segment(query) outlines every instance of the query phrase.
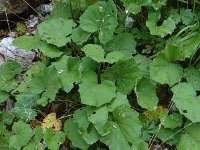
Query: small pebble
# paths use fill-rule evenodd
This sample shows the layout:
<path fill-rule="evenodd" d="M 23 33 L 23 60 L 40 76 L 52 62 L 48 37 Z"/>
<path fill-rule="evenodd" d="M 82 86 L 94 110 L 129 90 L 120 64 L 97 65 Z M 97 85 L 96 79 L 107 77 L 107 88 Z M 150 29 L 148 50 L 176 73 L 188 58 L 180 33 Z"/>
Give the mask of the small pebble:
<path fill-rule="evenodd" d="M 39 21 L 38 17 L 36 17 L 32 15 L 30 17 L 30 21 L 29 19 L 26 23 L 27 28 L 32 28 L 36 26 L 39 22 Z"/>
<path fill-rule="evenodd" d="M 127 16 L 125 22 L 125 27 L 128 28 L 132 28 L 133 27 L 134 19 L 131 17 Z"/>

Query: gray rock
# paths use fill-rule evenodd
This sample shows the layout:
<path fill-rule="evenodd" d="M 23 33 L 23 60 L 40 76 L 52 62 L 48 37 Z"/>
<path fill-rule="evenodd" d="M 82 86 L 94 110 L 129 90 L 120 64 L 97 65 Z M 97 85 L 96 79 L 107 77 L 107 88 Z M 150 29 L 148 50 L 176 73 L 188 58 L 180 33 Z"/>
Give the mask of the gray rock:
<path fill-rule="evenodd" d="M 13 39 L 14 38 L 9 37 L 2 39 L 2 41 L 0 43 L 0 55 L 2 55 L 5 59 L 5 61 L 9 59 L 13 60 L 21 64 L 22 66 L 27 67 L 31 65 L 33 60 L 34 59 L 36 54 L 35 53 L 31 51 L 27 51 L 22 49 L 20 49 L 14 46 L 13 45 L 12 43 Z"/>
<path fill-rule="evenodd" d="M 41 5 L 37 8 L 35 9 L 38 10 L 40 12 L 45 13 L 46 14 L 51 12 L 52 8 L 50 4 L 43 4 Z"/>
<path fill-rule="evenodd" d="M 27 29 L 28 28 L 32 28 L 36 26 L 39 22 L 39 18 L 34 16 L 31 18 L 29 18 L 31 19 L 25 22 L 26 24 Z"/>
<path fill-rule="evenodd" d="M 134 19 L 131 17 L 127 16 L 125 22 L 125 27 L 128 28 L 132 28 L 133 27 Z"/>

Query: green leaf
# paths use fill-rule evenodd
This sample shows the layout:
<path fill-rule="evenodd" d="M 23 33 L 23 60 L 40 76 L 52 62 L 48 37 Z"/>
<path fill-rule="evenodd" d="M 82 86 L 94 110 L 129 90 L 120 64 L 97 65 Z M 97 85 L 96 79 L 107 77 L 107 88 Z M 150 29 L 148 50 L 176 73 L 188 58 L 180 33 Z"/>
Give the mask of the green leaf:
<path fill-rule="evenodd" d="M 40 36 L 32 36 L 24 35 L 22 36 L 21 36 L 15 39 L 12 43 L 16 46 L 23 49 L 28 50 L 30 50 L 38 48 L 39 44 L 40 46 L 41 41 L 39 37 Z"/>
<path fill-rule="evenodd" d="M 88 110 L 87 108 L 87 113 L 88 119 L 92 122 L 98 133 L 102 136 L 104 136 L 108 134 L 113 130 L 113 126 L 112 122 L 108 121 L 109 112 L 113 112 L 117 107 L 122 106 L 122 105 L 128 107 L 126 108 L 130 108 L 130 105 L 128 101 L 127 96 L 122 94 L 123 93 L 117 93 L 117 95 L 115 99 L 113 99 L 111 103 L 107 105 L 105 105 L 99 108 L 91 107 Z"/>
<path fill-rule="evenodd" d="M 13 107 L 12 111 L 17 117 L 22 119 L 26 121 L 34 120 L 36 118 L 34 117 L 38 115 L 37 114 L 34 109 L 31 108 L 35 105 L 36 101 L 36 97 L 31 95 L 24 95 L 20 96 L 20 94 L 17 98 L 17 102 L 15 104 L 14 109 Z"/>
<path fill-rule="evenodd" d="M 141 79 L 137 85 L 136 91 L 137 97 L 137 101 L 140 106 L 149 110 L 155 110 L 157 106 L 158 102 L 159 101 L 157 96 L 156 93 L 156 89 L 151 80 L 144 78 L 142 79 Z"/>
<path fill-rule="evenodd" d="M 17 87 L 18 83 L 17 79 L 13 78 L 15 79 L 7 80 L 1 80 L 4 76 L 0 76 L 0 87 L 1 86 L 0 90 L 6 92 L 10 92 Z"/>
<path fill-rule="evenodd" d="M 177 146 L 177 150 L 187 150 L 189 147 L 193 149 L 194 150 L 198 150 L 200 145 L 200 142 L 193 138 L 189 135 L 187 134 L 185 134 L 181 136 L 180 141 Z"/>
<path fill-rule="evenodd" d="M 5 92 L 11 92 L 13 89 L 17 87 L 18 83 L 17 79 L 16 78 L 17 74 L 20 74 L 22 70 L 21 65 L 16 62 L 9 60 L 7 62 L 0 66 L 0 87 L 1 95 L 2 99 L 0 101 L 4 101 L 7 96 Z"/>
<path fill-rule="evenodd" d="M 32 137 L 33 136 L 33 132 L 29 125 L 21 121 L 17 121 L 19 122 L 15 122 L 12 127 L 12 132 L 13 130 L 14 135 L 11 136 L 9 140 L 9 146 L 14 148 L 18 150 L 20 150 L 23 146 L 27 145 L 29 141 Z"/>
<path fill-rule="evenodd" d="M 33 128 L 34 136 L 29 142 L 28 145 L 23 148 L 23 150 L 38 150 L 45 149 L 44 145 L 41 143 L 41 139 L 42 141 L 44 136 L 43 134 L 43 130 L 41 128 L 37 127 L 34 129 Z"/>
<path fill-rule="evenodd" d="M 161 36 L 163 38 L 169 34 L 171 35 L 176 28 L 176 25 L 173 19 L 169 17 L 169 18 L 166 19 L 168 20 L 164 20 L 161 26 L 157 26 L 157 23 L 161 17 L 161 16 L 160 12 L 152 11 L 150 11 L 148 15 L 148 19 L 146 23 L 146 25 L 149 29 L 151 34 L 154 35 Z"/>
<path fill-rule="evenodd" d="M 91 106 L 96 106 L 98 107 L 104 104 L 111 102 L 111 100 L 115 97 L 116 93 L 115 94 L 116 89 L 115 84 L 114 86 L 113 82 L 106 80 L 102 81 L 100 85 L 99 83 L 98 85 L 97 80 L 96 74 L 91 72 L 92 73 L 85 74 L 85 75 L 81 84 L 79 84 L 79 90 L 81 101 L 84 104 Z M 93 88 L 90 88 L 91 87 Z"/>
<path fill-rule="evenodd" d="M 70 3 L 69 3 L 72 10 L 73 11 L 74 11 L 73 13 L 77 15 L 78 14 L 74 13 L 75 12 L 78 10 L 79 11 L 85 11 L 85 10 L 87 7 L 88 6 L 94 3 L 95 2 L 84 0 L 73 0 L 75 1 L 70 1 Z"/>
<path fill-rule="evenodd" d="M 5 150 L 17 150 L 13 148 L 10 148 L 8 142 L 7 142 L 9 138 L 9 136 L 5 135 L 7 136 L 4 135 L 2 136 L 0 136 L 0 140 L 1 148 Z"/>
<path fill-rule="evenodd" d="M 9 139 L 11 135 L 12 137 L 12 133 L 7 130 L 5 125 L 4 125 L 0 123 L 0 147 L 1 149 L 10 150 L 14 150 L 14 149 L 9 147 Z"/>
<path fill-rule="evenodd" d="M 200 38 L 200 34 L 196 33 L 197 34 L 191 37 L 190 33 L 189 36 L 188 34 L 189 38 L 187 37 L 182 38 L 175 40 L 174 41 L 175 45 L 179 46 L 179 48 L 181 52 L 182 56 L 182 60 L 185 60 L 185 58 L 189 58 L 193 56 L 196 52 L 197 51 L 200 44 L 200 41 L 198 39 Z M 180 39 L 180 43 L 179 41 Z"/>
<path fill-rule="evenodd" d="M 109 121 L 104 124 L 94 124 L 94 126 L 97 131 L 101 136 L 102 137 L 106 136 L 107 135 L 113 131 L 113 123 Z"/>
<path fill-rule="evenodd" d="M 97 67 L 97 63 L 91 59 L 86 57 L 82 58 L 81 60 L 78 58 L 64 55 L 58 60 L 54 63 L 52 63 L 52 66 L 55 66 L 58 75 L 61 83 L 62 89 L 68 93 L 74 86 L 74 84 L 76 84 L 80 83 L 82 75 L 87 72 L 94 71 L 95 71 Z"/>
<path fill-rule="evenodd" d="M 180 49 L 182 53 L 184 58 L 188 58 L 194 55 L 198 49 L 198 48 L 200 45 L 200 41 L 198 39 L 200 38 L 200 34 L 198 32 L 195 36 L 188 38 L 177 45 L 181 46 L 180 47 Z"/>
<path fill-rule="evenodd" d="M 1 75 L 0 81 L 3 80 L 10 80 L 14 78 L 15 78 L 16 75 L 21 73 L 22 69 L 21 65 L 14 61 L 10 60 L 8 60 L 8 61 L 0 66 L 0 77 Z"/>
<path fill-rule="evenodd" d="M 28 71 L 27 69 L 27 71 L 23 76 L 24 80 L 25 81 L 21 83 L 12 93 L 13 94 L 17 93 L 21 93 L 26 95 L 26 94 L 30 95 L 28 94 L 32 93 L 28 88 L 28 83 L 31 79 L 32 80 L 33 73 L 34 74 L 40 74 L 41 70 L 44 68 L 45 68 L 45 64 L 39 61 L 37 62 L 31 66 L 30 67 Z"/>
<path fill-rule="evenodd" d="M 181 135 L 180 141 L 179 142 L 177 146 L 177 149 L 180 150 L 187 150 L 188 148 L 192 148 L 192 150 L 198 150 L 200 146 L 200 131 L 199 133 L 200 129 L 200 124 L 198 123 L 193 123 L 195 124 L 190 124 L 186 125 L 186 128 L 184 130 L 185 134 Z"/>
<path fill-rule="evenodd" d="M 71 118 L 66 121 L 65 122 L 64 126 L 64 130 L 68 138 L 72 141 L 72 145 L 75 147 L 80 148 L 84 150 L 87 150 L 89 146 L 84 140 L 80 134 L 78 132 L 77 127 L 78 129 L 78 124 L 73 122 L 73 119 Z"/>
<path fill-rule="evenodd" d="M 91 6 L 88 6 L 87 10 L 81 15 L 80 20 L 80 27 L 85 31 L 93 33 L 97 31 L 99 32 L 99 38 L 100 42 L 104 44 L 110 40 L 111 40 L 116 27 L 117 27 L 117 10 L 115 5 L 113 1 L 111 0 L 110 0 L 106 3 L 101 1 Z"/>
<path fill-rule="evenodd" d="M 76 83 L 77 85 L 80 81 L 80 78 L 81 60 L 78 58 L 73 57 L 64 55 L 64 56 L 61 57 L 57 62 L 53 63 L 53 66 L 55 66 L 58 75 L 63 89 L 64 91 L 68 92 L 75 86 L 72 84 Z"/>
<path fill-rule="evenodd" d="M 62 53 L 58 48 L 53 45 L 49 44 L 46 43 L 48 42 L 42 41 L 41 40 L 39 36 L 39 34 L 37 34 L 33 36 L 28 36 L 26 35 L 16 38 L 13 42 L 14 45 L 18 47 L 22 48 L 26 50 L 39 49 L 45 56 L 53 58 L 55 57 L 59 57 Z"/>
<path fill-rule="evenodd" d="M 103 48 L 102 47 L 102 46 L 94 44 L 87 44 L 87 45 L 82 48 L 84 49 L 82 49 L 87 57 L 89 57 L 98 62 L 104 62 L 104 57 L 105 53 Z"/>
<path fill-rule="evenodd" d="M 172 18 L 176 23 L 177 24 L 181 22 L 185 25 L 191 25 L 189 24 L 194 23 L 195 19 L 194 14 L 192 11 L 192 9 L 189 9 L 182 8 L 178 9 L 172 9 L 172 12 L 171 10 L 170 15 Z"/>
<path fill-rule="evenodd" d="M 113 127 L 111 123 L 109 122 L 108 121 L 108 115 L 109 107 L 108 109 L 107 105 L 105 105 L 99 108 L 91 107 L 87 109 L 87 112 L 88 120 L 93 123 L 93 125 L 97 131 L 101 136 L 104 136 L 108 134 L 112 131 Z"/>
<path fill-rule="evenodd" d="M 121 59 L 126 57 L 125 56 L 123 53 L 115 51 L 108 53 L 109 54 L 105 57 L 107 58 L 104 58 L 105 54 L 105 52 L 103 48 L 102 47 L 102 46 L 94 44 L 88 44 L 84 46 L 82 50 L 83 50 L 86 56 L 89 57 L 94 60 L 98 62 L 107 62 L 112 64 L 112 63 L 116 62 Z"/>
<path fill-rule="evenodd" d="M 0 135 L 2 135 L 6 134 L 7 131 L 6 126 L 1 123 L 0 126 Z"/>
<path fill-rule="evenodd" d="M 79 131 L 79 132 L 83 138 L 86 142 L 87 144 L 91 145 L 95 143 L 99 140 L 99 135 L 96 130 L 92 125 L 92 127 L 88 126 L 89 127 L 85 130 Z"/>
<path fill-rule="evenodd" d="M 114 82 L 116 84 L 117 88 L 118 91 L 123 93 L 124 94 L 129 94 L 131 91 L 135 86 L 137 81 L 140 76 L 140 72 L 137 65 L 134 60 L 135 59 L 129 58 L 131 59 L 120 60 L 115 64 L 111 67 L 106 69 L 103 75 L 103 80 L 110 80 Z"/>
<path fill-rule="evenodd" d="M 91 107 L 87 109 L 87 112 L 88 120 L 94 124 L 105 124 L 107 122 L 108 118 L 108 111 L 109 111 L 106 105 L 98 108 L 92 107 Z"/>
<path fill-rule="evenodd" d="M 129 100 L 128 102 L 127 95 L 121 94 L 123 93 L 118 92 L 116 95 L 115 99 L 112 100 L 110 104 L 109 102 L 108 108 L 109 106 L 109 111 L 113 112 L 117 107 L 124 105 L 124 106 L 127 105 L 125 106 L 130 107 Z"/>
<path fill-rule="evenodd" d="M 173 62 L 179 60 L 180 60 L 182 52 L 180 51 L 178 46 L 174 45 L 169 42 L 168 42 L 165 47 L 165 48 L 161 53 L 160 55 L 163 55 L 168 62 Z"/>
<path fill-rule="evenodd" d="M 156 10 L 158 10 L 167 3 L 167 0 L 152 0 L 151 4 L 150 5 Z"/>
<path fill-rule="evenodd" d="M 177 56 L 177 52 L 179 54 L 178 59 L 179 60 L 186 60 L 184 59 L 189 58 L 193 56 L 196 52 L 197 51 L 200 44 L 200 41 L 198 39 L 200 38 L 200 34 L 198 32 L 194 32 L 190 33 L 190 31 L 185 37 L 179 36 L 181 37 L 176 38 L 178 37 L 172 37 L 168 42 L 168 44 L 170 44 L 174 46 L 174 50 L 175 50 Z"/>
<path fill-rule="evenodd" d="M 61 1 L 60 1 L 56 3 L 52 11 L 51 12 L 51 19 L 55 19 L 59 18 L 68 19 L 70 17 L 71 17 L 72 14 L 71 13 L 70 6 L 69 6 L 65 4 Z"/>
<path fill-rule="evenodd" d="M 182 125 L 182 121 L 183 117 L 181 114 L 175 113 L 172 114 L 168 116 L 169 115 L 164 112 L 161 112 L 159 116 L 160 119 L 162 123 L 162 125 L 166 128 L 176 129 L 174 128 L 179 127 Z"/>
<path fill-rule="evenodd" d="M 74 29 L 71 36 L 73 42 L 74 42 L 80 45 L 87 41 L 91 34 L 91 33 L 85 31 L 81 28 L 79 27 L 75 29 Z"/>
<path fill-rule="evenodd" d="M 1 111 L 0 114 L 0 122 L 6 125 L 11 125 L 12 124 L 15 117 L 13 115 L 9 110 L 9 112 L 5 110 L 3 111 Z"/>
<path fill-rule="evenodd" d="M 1 91 L 0 92 L 0 103 L 7 101 L 9 97 L 9 94 L 7 92 Z"/>
<path fill-rule="evenodd" d="M 99 136 L 97 132 L 93 126 L 91 126 L 91 124 L 88 119 L 87 112 L 89 110 L 91 110 L 87 108 L 89 107 L 81 109 L 76 110 L 73 116 L 74 122 L 78 124 L 78 131 L 79 133 L 83 138 L 86 142 L 87 143 L 91 145 L 98 141 L 99 140 Z"/>
<path fill-rule="evenodd" d="M 111 122 L 113 127 L 112 132 L 111 132 L 107 135 L 101 138 L 101 142 L 102 142 L 109 146 L 110 150 L 119 150 L 123 149 L 130 150 L 132 149 L 131 146 L 135 142 L 136 142 L 140 135 L 141 127 L 138 117 L 138 113 L 134 111 L 129 107 L 125 106 L 119 106 L 121 107 L 117 107 L 113 112 L 113 120 L 115 120 Z M 130 146 L 129 144 L 130 142 Z"/>
<path fill-rule="evenodd" d="M 151 59 L 146 57 L 142 55 L 136 54 L 138 55 L 136 55 L 133 57 L 134 59 L 137 64 L 142 76 L 149 77 L 149 67 L 152 62 L 152 60 Z"/>
<path fill-rule="evenodd" d="M 200 106 L 200 97 L 198 96 L 196 96 L 196 92 L 194 88 L 191 84 L 187 83 L 179 83 L 179 84 L 173 87 L 172 90 L 172 91 L 174 94 L 172 98 L 172 100 L 176 105 L 180 112 L 180 114 L 182 114 L 193 122 L 199 122 L 200 120 L 200 116 L 198 115 L 200 112 L 200 110 L 198 109 Z"/>
<path fill-rule="evenodd" d="M 66 45 L 71 40 L 68 36 L 72 33 L 72 29 L 77 25 L 71 20 L 65 20 L 61 18 L 59 18 L 55 19 L 47 20 L 42 23 L 38 25 L 38 31 L 41 39 L 46 41 L 47 43 L 52 44 L 58 47 L 61 47 Z"/>
<path fill-rule="evenodd" d="M 111 52 L 115 51 L 119 52 L 118 51 L 124 54 L 125 56 L 130 57 L 131 57 L 133 53 L 136 53 L 136 41 L 134 40 L 132 35 L 128 33 L 124 33 L 120 34 L 116 36 L 105 45 L 105 48 L 106 52 Z"/>
<path fill-rule="evenodd" d="M 141 7 L 144 6 L 148 6 L 146 5 L 150 4 L 149 0 L 137 0 L 133 1 L 129 0 L 121 0 L 123 3 L 127 11 L 129 11 L 134 14 L 136 14 L 140 12 L 141 11 Z"/>
<path fill-rule="evenodd" d="M 141 7 L 144 6 L 152 6 L 155 10 L 159 10 L 161 7 L 161 6 L 165 5 L 167 0 L 133 0 L 135 1 L 129 0 L 120 0 L 123 2 L 127 12 L 128 11 L 129 11 L 134 14 L 138 14 L 141 10 Z"/>
<path fill-rule="evenodd" d="M 170 84 L 168 85 L 172 86 L 176 83 L 178 83 L 181 79 L 183 75 L 183 71 L 181 65 L 168 62 L 164 56 L 160 54 L 155 58 L 150 66 L 150 75 L 151 79 L 161 84 Z"/>
<path fill-rule="evenodd" d="M 44 135 L 44 141 L 49 149 L 52 150 L 58 150 L 61 144 L 63 144 L 65 139 L 65 133 L 61 131 L 60 131 L 56 133 L 52 130 L 54 129 L 48 128 L 46 130 L 45 128 Z"/>
<path fill-rule="evenodd" d="M 179 129 L 178 128 L 173 130 L 168 128 L 161 127 L 160 129 L 159 127 L 157 132 L 156 130 L 157 135 L 157 139 L 158 138 L 162 141 L 163 141 L 168 144 L 171 145 L 176 145 L 178 142 L 180 138 L 181 133 Z"/>
<path fill-rule="evenodd" d="M 59 51 L 59 49 L 53 45 L 49 44 L 45 43 L 47 42 L 42 42 L 41 44 L 40 42 L 39 49 L 45 56 L 52 58 L 59 57 L 63 54 L 63 52 Z"/>
<path fill-rule="evenodd" d="M 29 89 L 31 93 L 36 94 L 42 94 L 40 99 L 37 100 L 37 104 L 44 106 L 47 105 L 48 101 L 55 101 L 55 98 L 57 93 L 61 86 L 59 80 L 58 75 L 55 68 L 53 67 L 43 67 L 45 68 L 40 68 L 40 71 L 37 73 L 33 73 L 31 76 L 31 80 L 28 80 L 27 83 L 28 89 Z"/>
<path fill-rule="evenodd" d="M 193 11 L 192 13 L 192 9 L 186 9 L 182 8 L 181 10 L 180 8 L 180 14 L 182 22 L 184 25 L 189 25 L 194 21 L 195 17 Z"/>
<path fill-rule="evenodd" d="M 126 58 L 124 54 L 118 51 L 115 51 L 108 53 L 105 59 L 104 58 L 104 62 L 108 62 L 108 63 L 112 64 L 120 60 L 121 59 L 122 59 Z"/>
<path fill-rule="evenodd" d="M 200 83 L 199 85 L 200 81 L 200 70 L 197 70 L 197 69 L 193 67 L 188 67 L 190 68 L 187 68 L 184 72 L 186 76 L 185 76 L 188 82 L 189 83 L 193 85 L 195 89 L 195 90 L 200 91 Z"/>
<path fill-rule="evenodd" d="M 87 129 L 90 124 L 90 123 L 87 116 L 87 109 L 89 108 L 84 107 L 80 109 L 78 109 L 76 110 L 73 115 L 73 119 L 74 123 L 77 123 L 78 124 L 78 128 L 82 130 L 83 130 Z"/>
<path fill-rule="evenodd" d="M 84 57 L 82 58 L 81 59 L 81 64 L 79 70 L 82 76 L 84 73 L 85 73 L 93 71 L 94 73 L 97 69 L 99 64 L 90 58 L 88 57 Z"/>

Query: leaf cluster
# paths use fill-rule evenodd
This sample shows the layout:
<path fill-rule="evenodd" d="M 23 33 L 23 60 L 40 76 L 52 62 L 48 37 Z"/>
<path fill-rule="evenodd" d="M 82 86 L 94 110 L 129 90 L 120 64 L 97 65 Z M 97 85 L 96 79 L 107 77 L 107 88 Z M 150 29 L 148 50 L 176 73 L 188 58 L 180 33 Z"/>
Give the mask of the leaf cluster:
<path fill-rule="evenodd" d="M 199 53 L 200 37 L 198 14 L 198 9 L 193 10 L 188 7 L 171 6 L 168 0 L 142 0 L 98 1 L 77 0 L 64 2 L 56 2 L 50 18 L 37 26 L 37 33 L 33 36 L 24 35 L 17 38 L 12 42 L 16 46 L 28 50 L 36 49 L 42 54 L 30 68 L 23 68 L 17 63 L 9 60 L 0 67 L 0 102 L 4 107 L 11 98 L 15 105 L 7 112 L 3 106 L 0 115 L 0 149 L 21 149 L 25 150 L 38 149 L 47 149 L 56 150 L 63 146 L 68 146 L 85 150 L 89 149 L 132 150 L 147 150 L 151 148 L 157 137 L 159 146 L 166 145 L 170 148 L 174 146 L 179 150 L 191 148 L 195 150 L 199 149 L 200 143 L 199 139 L 200 123 L 199 111 L 200 105 L 199 91 L 200 73 Z M 59 126 L 55 129 L 57 122 Z M 54 114 L 49 116 L 44 114 Z"/>

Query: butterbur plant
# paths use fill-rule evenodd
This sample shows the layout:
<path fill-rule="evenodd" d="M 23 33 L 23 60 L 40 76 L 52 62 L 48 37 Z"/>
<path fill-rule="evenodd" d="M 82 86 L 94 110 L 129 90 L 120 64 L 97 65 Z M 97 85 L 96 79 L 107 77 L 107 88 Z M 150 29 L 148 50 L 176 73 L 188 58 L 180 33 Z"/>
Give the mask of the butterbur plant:
<path fill-rule="evenodd" d="M 116 1 L 112 0 L 104 1 L 60 1 L 55 4 L 49 19 L 44 21 L 37 26 L 37 33 L 33 36 L 24 35 L 17 38 L 12 42 L 16 46 L 28 50 L 38 49 L 41 54 L 30 68 L 22 68 L 17 62 L 9 61 L 0 66 L 0 101 L 1 105 L 0 118 L 0 149 L 35 150 L 47 149 L 56 150 L 66 147 L 73 149 L 122 150 L 145 150 L 158 148 L 163 148 L 183 150 L 187 149 L 198 150 L 200 146 L 199 136 L 200 128 L 200 119 L 199 115 L 200 105 L 199 91 L 200 75 L 199 52 L 200 39 L 198 10 L 199 6 L 187 5 L 181 3 L 168 0 L 159 0 L 153 1 L 145 0 L 130 1 L 126 0 Z M 134 20 L 133 27 L 126 28 L 126 16 L 130 16 Z M 5 102 L 12 100 L 14 104 L 10 111 L 5 111 Z"/>

